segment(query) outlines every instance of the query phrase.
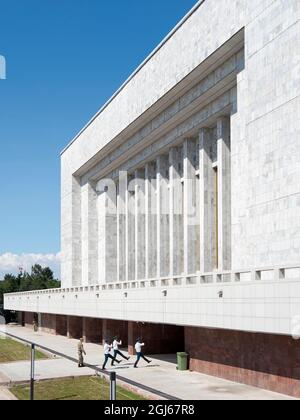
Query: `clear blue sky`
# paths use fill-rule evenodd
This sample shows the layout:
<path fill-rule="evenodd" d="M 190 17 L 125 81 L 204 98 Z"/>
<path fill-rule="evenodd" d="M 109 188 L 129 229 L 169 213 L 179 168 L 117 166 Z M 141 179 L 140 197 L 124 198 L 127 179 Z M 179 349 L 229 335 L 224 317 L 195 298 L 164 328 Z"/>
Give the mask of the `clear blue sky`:
<path fill-rule="evenodd" d="M 112 2 L 100 0 L 0 0 L 0 54 L 7 58 L 7 81 L 0 80 L 0 166 L 1 170 L 0 185 L 0 253 L 57 253 L 60 249 L 60 165 L 59 154 L 62 149 L 122 83 L 194 4 L 197 0 L 116 0 Z"/>

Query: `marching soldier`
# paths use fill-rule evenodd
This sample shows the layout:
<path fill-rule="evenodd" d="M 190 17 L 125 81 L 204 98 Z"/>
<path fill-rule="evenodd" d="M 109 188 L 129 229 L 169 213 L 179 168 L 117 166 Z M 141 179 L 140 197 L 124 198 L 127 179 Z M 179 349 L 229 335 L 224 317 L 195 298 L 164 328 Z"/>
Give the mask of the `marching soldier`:
<path fill-rule="evenodd" d="M 148 364 L 152 363 L 151 360 L 147 359 L 143 352 L 142 353 L 142 349 L 145 345 L 141 339 L 138 339 L 136 343 L 135 347 L 137 358 L 137 359 L 135 363 L 134 368 L 138 368 L 138 364 L 140 360 L 141 359 L 145 360 Z"/>
<path fill-rule="evenodd" d="M 84 359 L 83 355 L 87 355 L 86 354 L 83 343 L 85 339 L 81 338 L 78 344 L 78 357 L 79 361 L 78 362 L 78 367 L 80 368 L 84 367 Z"/>
<path fill-rule="evenodd" d="M 105 370 L 109 359 L 113 360 L 112 361 L 112 367 L 114 364 L 114 362 L 120 363 L 122 362 L 116 359 L 116 358 L 111 355 L 112 345 L 111 345 L 109 340 L 105 340 L 104 349 L 104 361 L 103 365 L 102 370 Z"/>
<path fill-rule="evenodd" d="M 114 366 L 114 361 L 118 359 L 117 358 L 118 355 L 124 359 L 128 361 L 129 361 L 130 357 L 126 357 L 119 349 L 119 345 L 120 347 L 122 345 L 122 341 L 120 340 L 118 336 L 117 335 L 114 339 L 112 347 L 113 349 L 114 355 L 113 353 L 114 359 L 111 365 Z"/>
<path fill-rule="evenodd" d="M 38 323 L 35 319 L 33 322 L 33 328 L 35 333 L 37 333 L 39 328 L 38 325 Z"/>

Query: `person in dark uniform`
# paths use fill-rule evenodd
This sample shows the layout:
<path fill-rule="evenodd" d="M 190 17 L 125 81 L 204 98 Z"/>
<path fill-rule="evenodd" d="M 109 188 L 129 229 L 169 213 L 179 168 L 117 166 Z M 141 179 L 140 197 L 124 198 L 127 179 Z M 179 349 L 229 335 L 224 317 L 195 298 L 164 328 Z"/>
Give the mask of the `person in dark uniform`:
<path fill-rule="evenodd" d="M 39 328 L 38 325 L 38 323 L 35 319 L 33 322 L 33 328 L 35 333 L 37 333 Z"/>
<path fill-rule="evenodd" d="M 86 351 L 85 351 L 83 343 L 84 343 L 84 339 L 82 338 L 81 338 L 78 344 L 78 367 L 80 368 L 84 367 L 84 355 L 86 355 Z"/>

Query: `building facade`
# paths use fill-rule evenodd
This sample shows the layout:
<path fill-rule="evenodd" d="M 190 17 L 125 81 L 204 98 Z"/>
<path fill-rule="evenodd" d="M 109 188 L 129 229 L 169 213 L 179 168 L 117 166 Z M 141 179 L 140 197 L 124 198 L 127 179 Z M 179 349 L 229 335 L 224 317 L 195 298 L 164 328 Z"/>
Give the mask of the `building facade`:
<path fill-rule="evenodd" d="M 31 324 L 34 313 L 40 314 L 42 328 L 50 332 L 97 341 L 119 333 L 132 352 L 135 338 L 141 335 L 150 345 L 147 352 L 158 353 L 186 350 L 191 355 L 190 369 L 300 397 L 300 343 L 296 339 L 300 331 L 300 14 L 300 0 L 205 0 L 199 2 L 62 153 L 62 289 L 9 295 L 5 296 L 5 308 L 22 312 L 24 324 Z"/>

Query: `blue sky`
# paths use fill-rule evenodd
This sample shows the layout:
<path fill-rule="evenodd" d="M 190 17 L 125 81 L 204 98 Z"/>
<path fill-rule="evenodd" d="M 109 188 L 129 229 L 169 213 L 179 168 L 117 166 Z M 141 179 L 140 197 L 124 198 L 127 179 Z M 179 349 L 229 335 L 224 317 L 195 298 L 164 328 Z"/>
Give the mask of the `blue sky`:
<path fill-rule="evenodd" d="M 133 0 L 111 2 L 99 0 L 0 0 L 0 55 L 5 56 L 7 64 L 7 81 L 0 80 L 0 166 L 1 170 L 0 185 L 1 202 L 0 211 L 0 274 L 16 270 L 18 266 L 28 266 L 37 260 L 58 270 L 60 245 L 60 152 L 71 139 L 196 2 L 196 0 L 153 0 L 149 1 Z"/>

